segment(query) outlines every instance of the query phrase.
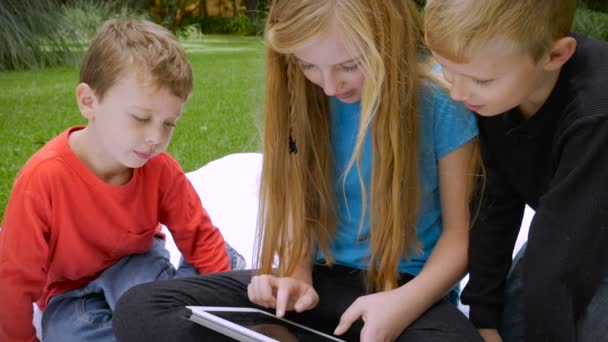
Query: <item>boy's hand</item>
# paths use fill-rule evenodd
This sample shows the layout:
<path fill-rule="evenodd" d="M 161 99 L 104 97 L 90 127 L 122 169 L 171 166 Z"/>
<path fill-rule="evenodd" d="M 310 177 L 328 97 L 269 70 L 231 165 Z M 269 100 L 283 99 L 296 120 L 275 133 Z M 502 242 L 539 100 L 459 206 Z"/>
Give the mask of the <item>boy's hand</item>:
<path fill-rule="evenodd" d="M 336 335 L 341 335 L 346 332 L 357 319 L 362 318 L 364 325 L 360 334 L 360 342 L 381 341 L 394 341 L 416 317 L 407 317 L 414 316 L 408 309 L 409 305 L 403 301 L 403 297 L 394 290 L 377 293 L 360 297 L 341 315 L 340 322 L 333 333 Z"/>
<path fill-rule="evenodd" d="M 485 342 L 502 342 L 502 338 L 501 337 L 496 329 L 478 329 L 480 335 L 481 335 Z"/>
<path fill-rule="evenodd" d="M 283 317 L 287 310 L 294 310 L 300 312 L 312 309 L 317 305 L 319 298 L 311 283 L 290 277 L 277 277 L 270 275 L 259 275 L 252 278 L 251 282 L 248 286 L 248 296 L 251 301 L 256 304 L 265 307 L 272 307 L 276 308 L 276 317 Z"/>

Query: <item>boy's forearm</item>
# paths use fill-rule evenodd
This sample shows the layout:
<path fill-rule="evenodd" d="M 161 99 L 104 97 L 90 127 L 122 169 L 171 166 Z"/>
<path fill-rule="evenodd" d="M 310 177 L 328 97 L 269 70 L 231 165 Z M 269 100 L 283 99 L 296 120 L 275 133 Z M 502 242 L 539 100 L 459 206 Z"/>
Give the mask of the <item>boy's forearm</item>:
<path fill-rule="evenodd" d="M 515 195 L 505 182 L 492 170 L 491 165 L 487 164 L 486 175 L 487 182 L 479 211 L 473 218 L 473 224 L 469 233 L 469 250 L 468 254 L 469 272 L 469 280 L 462 294 L 462 302 L 470 306 L 470 312 L 469 317 L 477 328 L 498 328 L 501 324 L 504 296 L 504 290 L 505 280 L 511 265 L 513 250 L 525 208 L 524 202 Z"/>
<path fill-rule="evenodd" d="M 2 307 L 0 310 L 0 341 L 37 341 L 33 324 L 33 309 L 32 302 L 27 300 L 24 295 L 20 295 L 18 290 L 4 282 L 0 282 L 0 303 L 2 303 Z M 6 279 L 7 275 L 0 272 L 0 276 Z"/>
<path fill-rule="evenodd" d="M 520 215 L 514 214 L 509 225 L 493 224 L 474 225 L 470 232 L 468 257 L 469 271 L 469 280 L 462 294 L 462 302 L 470 306 L 469 318 L 477 328 L 499 328 L 501 324 L 504 298 L 505 281 L 512 262 L 512 253 L 518 231 Z"/>

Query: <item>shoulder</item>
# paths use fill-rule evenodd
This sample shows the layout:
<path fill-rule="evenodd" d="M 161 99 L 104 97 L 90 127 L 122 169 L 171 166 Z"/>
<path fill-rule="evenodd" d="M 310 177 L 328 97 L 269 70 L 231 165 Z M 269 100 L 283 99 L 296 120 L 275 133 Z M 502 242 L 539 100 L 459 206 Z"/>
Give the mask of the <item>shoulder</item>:
<path fill-rule="evenodd" d="M 432 125 L 456 123 L 465 123 L 469 126 L 475 127 L 475 117 L 464 105 L 459 102 L 452 100 L 449 96 L 447 88 L 443 85 L 431 79 L 422 81 L 420 89 L 419 100 L 420 114 L 423 122 L 432 122 Z"/>
<path fill-rule="evenodd" d="M 56 183 L 68 176 L 68 172 L 69 166 L 64 157 L 66 146 L 67 148 L 67 135 L 61 134 L 51 140 L 29 158 L 20 171 L 15 179 L 14 188 L 24 190 L 39 187 L 45 184 Z"/>
<path fill-rule="evenodd" d="M 465 107 L 460 103 L 453 100 L 449 97 L 447 89 L 444 86 L 433 80 L 425 80 L 422 84 L 419 97 L 421 136 L 423 140 L 421 142 L 421 147 L 427 149 L 433 147 L 436 156 L 440 158 L 446 155 L 458 147 L 475 137 L 478 133 L 477 123 L 473 114 Z"/>
<path fill-rule="evenodd" d="M 565 108 L 568 116 L 567 121 L 574 121 L 588 117 L 604 117 L 608 115 L 608 91 L 605 90 L 608 84 L 608 42 L 599 41 L 580 35 L 573 35 L 577 42 L 577 47 L 575 53 L 571 58 L 564 66 L 562 71 L 566 90 L 566 96 L 569 100 Z M 587 120 L 598 120 L 597 119 L 584 119 Z"/>
<path fill-rule="evenodd" d="M 188 186 L 187 178 L 179 162 L 167 152 L 163 152 L 146 163 L 142 168 L 142 174 L 146 182 L 151 186 L 154 184 L 158 187 L 161 192 L 165 192 L 182 191 L 184 187 Z"/>
<path fill-rule="evenodd" d="M 449 91 L 446 84 L 440 83 L 439 79 L 426 78 L 421 80 L 419 96 L 419 103 L 421 112 L 428 115 L 437 116 L 458 112 L 464 115 L 471 112 L 459 102 L 451 99 L 449 95 Z M 434 73 L 440 73 L 442 67 L 438 66 L 432 69 Z"/>
<path fill-rule="evenodd" d="M 608 70 L 608 66 L 606 64 L 606 59 L 608 59 L 608 42 L 598 40 L 578 34 L 573 34 L 572 37 L 576 40 L 577 44 L 576 50 L 574 55 L 577 66 L 583 68 L 606 70 Z"/>
<path fill-rule="evenodd" d="M 176 174 L 174 173 L 182 174 L 184 173 L 180 163 L 167 152 L 163 152 L 149 161 L 144 167 L 150 170 L 153 170 L 165 173 L 169 173 Z"/>

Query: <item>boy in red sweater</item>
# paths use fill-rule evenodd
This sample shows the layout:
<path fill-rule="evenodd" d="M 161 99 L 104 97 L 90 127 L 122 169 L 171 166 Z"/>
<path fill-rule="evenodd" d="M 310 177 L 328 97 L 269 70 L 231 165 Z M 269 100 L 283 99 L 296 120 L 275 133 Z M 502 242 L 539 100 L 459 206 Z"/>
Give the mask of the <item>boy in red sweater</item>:
<path fill-rule="evenodd" d="M 71 127 L 49 142 L 27 162 L 16 179 L 0 232 L 0 341 L 37 341 L 32 323 L 33 301 L 43 310 L 42 335 L 44 341 L 113 341 L 111 322 L 114 305 L 121 294 L 136 284 L 190 274 L 228 271 L 241 257 L 225 243 L 219 230 L 212 224 L 197 195 L 178 163 L 165 152 L 192 88 L 192 70 L 181 45 L 171 33 L 156 24 L 139 20 L 117 19 L 108 21 L 99 29 L 83 60 L 76 94 L 79 110 L 88 121 L 87 127 Z M 161 223 L 168 227 L 187 264 L 177 272 L 171 264 L 161 231 Z"/>

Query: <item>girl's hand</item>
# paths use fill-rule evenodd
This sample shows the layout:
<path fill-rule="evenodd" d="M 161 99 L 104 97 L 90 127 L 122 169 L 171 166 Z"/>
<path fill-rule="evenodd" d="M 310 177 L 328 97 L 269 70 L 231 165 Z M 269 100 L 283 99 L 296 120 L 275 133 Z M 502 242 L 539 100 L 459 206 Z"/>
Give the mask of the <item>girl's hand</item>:
<path fill-rule="evenodd" d="M 415 316 L 409 309 L 408 303 L 403 301 L 403 295 L 397 292 L 397 290 L 390 290 L 360 297 L 342 314 L 339 324 L 333 333 L 336 335 L 341 335 L 346 332 L 355 321 L 360 317 L 364 321 L 364 325 L 360 333 L 360 342 L 377 341 L 393 341 L 418 317 L 407 317 L 410 316 Z"/>
<path fill-rule="evenodd" d="M 311 283 L 291 277 L 276 277 L 272 275 L 259 275 L 253 277 L 248 287 L 248 297 L 255 304 L 268 308 L 272 307 L 276 308 L 276 317 L 283 317 L 287 310 L 294 310 L 300 312 L 312 309 L 317 305 L 319 298 Z"/>

